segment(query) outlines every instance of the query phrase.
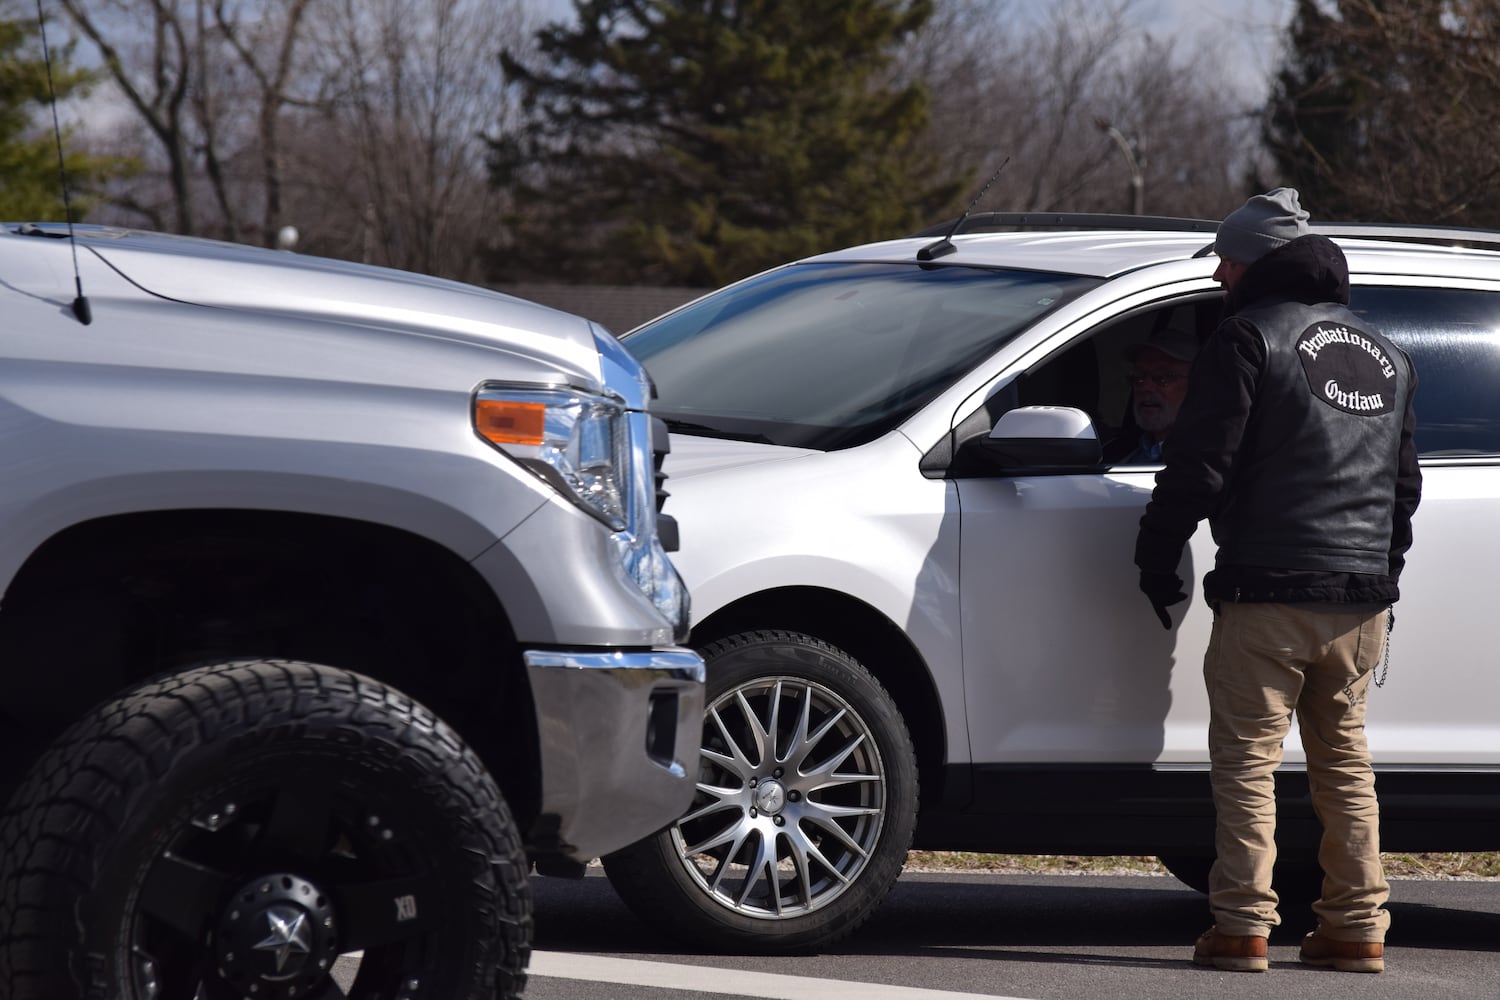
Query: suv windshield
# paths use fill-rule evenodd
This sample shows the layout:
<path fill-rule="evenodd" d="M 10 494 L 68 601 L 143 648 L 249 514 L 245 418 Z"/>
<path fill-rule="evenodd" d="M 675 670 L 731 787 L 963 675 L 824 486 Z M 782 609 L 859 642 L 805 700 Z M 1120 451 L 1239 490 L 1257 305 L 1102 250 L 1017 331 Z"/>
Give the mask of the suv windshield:
<path fill-rule="evenodd" d="M 646 365 L 660 393 L 652 409 L 677 431 L 829 450 L 864 444 L 894 427 L 958 377 L 1041 316 L 1096 285 L 1099 279 L 1041 272 L 880 263 L 793 264 L 726 289 L 635 331 L 626 338 L 629 350 Z"/>

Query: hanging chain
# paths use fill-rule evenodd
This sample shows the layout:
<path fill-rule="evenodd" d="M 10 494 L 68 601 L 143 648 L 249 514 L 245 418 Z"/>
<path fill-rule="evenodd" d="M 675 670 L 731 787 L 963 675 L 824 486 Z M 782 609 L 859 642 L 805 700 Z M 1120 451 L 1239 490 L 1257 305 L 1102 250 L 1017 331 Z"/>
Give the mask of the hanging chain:
<path fill-rule="evenodd" d="M 1378 687 L 1384 686 L 1390 665 L 1390 639 L 1394 624 L 1394 613 L 1393 608 L 1387 610 L 1387 631 L 1383 662 L 1380 671 L 1374 679 L 1374 683 Z"/>

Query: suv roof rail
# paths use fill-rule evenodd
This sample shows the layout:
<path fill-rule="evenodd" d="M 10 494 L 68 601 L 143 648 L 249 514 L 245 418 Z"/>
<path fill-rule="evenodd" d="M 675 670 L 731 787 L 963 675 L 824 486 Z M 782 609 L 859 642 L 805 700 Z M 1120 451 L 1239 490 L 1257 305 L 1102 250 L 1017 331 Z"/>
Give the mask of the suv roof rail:
<path fill-rule="evenodd" d="M 1333 222 L 1312 224 L 1309 228 L 1314 233 L 1328 237 L 1354 238 L 1372 240 L 1427 243 L 1500 251 L 1500 231 L 1451 226 L 1426 226 L 1411 224 L 1381 223 Z"/>
<path fill-rule="evenodd" d="M 1113 229 L 1147 231 L 1217 232 L 1218 221 L 1190 218 L 1103 213 L 1041 212 L 988 212 L 972 215 L 962 221 L 955 234 L 995 229 L 1046 228 L 1069 230 Z M 1460 226 L 1434 226 L 1398 223 L 1326 222 L 1310 224 L 1310 231 L 1325 236 L 1396 242 L 1411 242 L 1492 250 L 1500 250 L 1500 231 Z M 943 236 L 949 233 L 957 219 L 951 219 L 910 234 L 914 238 Z"/>
<path fill-rule="evenodd" d="M 1032 212 L 987 212 L 969 216 L 957 230 L 957 234 L 995 228 L 1050 228 L 1070 230 L 1113 229 L 1148 231 L 1175 231 L 1216 232 L 1219 223 L 1215 220 L 1102 213 Z M 951 219 L 911 234 L 915 238 L 947 235 L 957 219 Z"/>

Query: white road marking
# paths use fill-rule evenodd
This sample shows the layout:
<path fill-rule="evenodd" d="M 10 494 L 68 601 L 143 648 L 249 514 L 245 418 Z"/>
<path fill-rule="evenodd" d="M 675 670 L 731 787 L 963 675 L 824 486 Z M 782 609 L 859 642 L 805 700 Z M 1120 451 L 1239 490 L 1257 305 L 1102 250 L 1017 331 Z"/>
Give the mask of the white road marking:
<path fill-rule="evenodd" d="M 672 989 L 723 995 L 749 996 L 769 1000 L 1026 1000 L 1022 998 L 954 992 L 928 989 L 677 964 L 538 950 L 532 953 L 527 973 L 531 976 L 568 979 Z"/>

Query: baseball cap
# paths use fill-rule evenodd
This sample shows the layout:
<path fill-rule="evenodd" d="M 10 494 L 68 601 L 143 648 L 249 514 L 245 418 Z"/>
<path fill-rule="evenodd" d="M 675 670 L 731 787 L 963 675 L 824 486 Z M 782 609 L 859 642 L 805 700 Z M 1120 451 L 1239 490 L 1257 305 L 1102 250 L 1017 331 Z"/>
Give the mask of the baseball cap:
<path fill-rule="evenodd" d="M 1179 361 L 1192 362 L 1198 352 L 1199 344 L 1196 334 L 1192 331 L 1178 327 L 1170 326 L 1151 332 L 1145 340 L 1128 345 L 1123 353 L 1127 361 L 1134 361 L 1144 350 L 1153 349 Z"/>

